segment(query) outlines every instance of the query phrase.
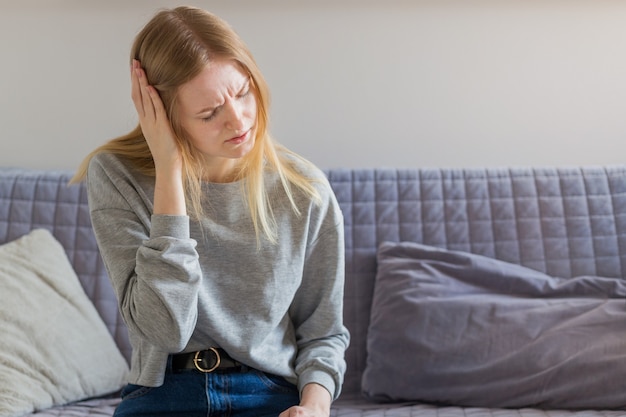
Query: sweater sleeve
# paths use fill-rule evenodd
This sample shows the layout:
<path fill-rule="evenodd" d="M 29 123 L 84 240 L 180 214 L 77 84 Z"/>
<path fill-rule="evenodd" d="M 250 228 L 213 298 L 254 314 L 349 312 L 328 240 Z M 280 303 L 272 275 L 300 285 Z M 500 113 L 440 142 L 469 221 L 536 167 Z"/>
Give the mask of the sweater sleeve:
<path fill-rule="evenodd" d="M 198 289 L 202 278 L 195 241 L 190 238 L 189 218 L 185 216 L 152 215 L 152 191 L 140 182 L 135 174 L 109 155 L 95 156 L 89 167 L 87 181 L 91 220 L 100 251 L 117 296 L 120 310 L 130 331 L 165 352 L 174 353 L 184 350 L 196 326 Z"/>
<path fill-rule="evenodd" d="M 295 366 L 300 392 L 308 383 L 317 383 L 325 387 L 334 399 L 339 396 L 346 367 L 344 356 L 349 342 L 349 334 L 343 323 L 344 265 L 344 252 L 343 217 L 331 192 L 328 204 L 311 222 L 312 232 L 305 262 L 303 280 L 294 300 L 291 311 L 295 329 L 298 348 Z"/>

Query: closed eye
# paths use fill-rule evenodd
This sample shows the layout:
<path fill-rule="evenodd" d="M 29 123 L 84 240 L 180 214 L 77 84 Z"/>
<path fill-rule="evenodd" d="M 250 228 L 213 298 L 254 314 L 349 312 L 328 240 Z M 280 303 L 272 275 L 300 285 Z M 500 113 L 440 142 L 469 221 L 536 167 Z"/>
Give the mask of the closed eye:
<path fill-rule="evenodd" d="M 202 121 L 208 122 L 214 119 L 219 111 L 219 110 L 221 107 L 220 105 L 219 107 L 215 109 L 208 115 L 201 118 Z"/>
<path fill-rule="evenodd" d="M 237 96 L 238 99 L 244 98 L 250 94 L 251 90 L 249 78 L 248 80 L 240 91 Z"/>

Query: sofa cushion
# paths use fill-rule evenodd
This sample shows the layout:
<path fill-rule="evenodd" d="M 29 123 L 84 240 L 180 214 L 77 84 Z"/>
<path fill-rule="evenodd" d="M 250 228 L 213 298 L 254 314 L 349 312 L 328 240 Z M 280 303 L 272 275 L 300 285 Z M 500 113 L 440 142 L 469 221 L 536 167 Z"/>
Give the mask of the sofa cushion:
<path fill-rule="evenodd" d="M 87 398 L 105 395 L 119 390 L 124 383 L 128 370 L 127 364 L 93 305 L 84 292 L 68 260 L 63 248 L 47 230 L 37 229 L 14 241 L 0 246 L 0 416 L 17 416 L 30 412 Z"/>
<path fill-rule="evenodd" d="M 584 408 L 613 409 L 626 407 L 625 385 L 626 377 L 626 284 L 622 279 L 587 276 L 565 279 L 557 278 L 523 267 L 469 253 L 450 251 L 414 243 L 385 243 L 378 250 L 378 268 L 367 344 L 368 356 L 362 383 L 365 395 L 375 400 L 409 400 L 467 406 L 490 407 Z"/>

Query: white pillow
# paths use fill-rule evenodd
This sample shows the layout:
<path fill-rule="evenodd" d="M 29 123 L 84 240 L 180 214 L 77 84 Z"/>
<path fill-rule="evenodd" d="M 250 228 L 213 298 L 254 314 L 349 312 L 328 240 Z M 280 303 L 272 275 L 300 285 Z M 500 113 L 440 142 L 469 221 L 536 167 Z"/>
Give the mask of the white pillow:
<path fill-rule="evenodd" d="M 68 260 L 63 248 L 47 230 L 37 229 L 14 241 L 0 246 L 0 416 L 16 416 L 83 399 L 113 393 L 124 385 L 128 371 L 128 366 L 92 303 L 86 295 Z"/>

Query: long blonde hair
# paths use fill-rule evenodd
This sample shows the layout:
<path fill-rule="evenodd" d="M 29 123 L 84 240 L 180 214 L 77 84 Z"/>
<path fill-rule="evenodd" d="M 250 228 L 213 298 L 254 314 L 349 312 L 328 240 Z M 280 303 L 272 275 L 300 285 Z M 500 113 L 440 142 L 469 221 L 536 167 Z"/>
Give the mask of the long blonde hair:
<path fill-rule="evenodd" d="M 278 173 L 283 187 L 295 212 L 299 214 L 291 189 L 292 185 L 315 200 L 319 200 L 319 195 L 311 180 L 294 168 L 293 159 L 305 160 L 275 142 L 268 133 L 269 89 L 254 59 L 245 44 L 228 24 L 216 16 L 202 9 L 187 6 L 159 11 L 136 36 L 130 57 L 139 61 L 144 69 L 149 83 L 157 89 L 169 116 L 183 159 L 184 168 L 183 173 L 186 198 L 191 209 L 191 215 L 199 219 L 202 215 L 202 192 L 203 164 L 199 153 L 187 138 L 178 118 L 176 95 L 180 86 L 194 78 L 213 59 L 227 59 L 236 62 L 250 77 L 252 90 L 257 103 L 257 113 L 255 146 L 242 160 L 235 180 L 243 180 L 248 203 L 258 242 L 262 233 L 272 242 L 277 242 L 276 225 L 271 206 L 266 193 L 263 174 L 266 169 L 272 169 Z M 85 178 L 90 159 L 97 153 L 108 152 L 119 155 L 130 161 L 141 172 L 147 175 L 155 175 L 154 160 L 139 125 L 134 130 L 123 136 L 113 139 L 91 152 L 79 167 L 72 181 L 77 182 Z"/>

